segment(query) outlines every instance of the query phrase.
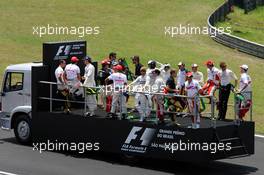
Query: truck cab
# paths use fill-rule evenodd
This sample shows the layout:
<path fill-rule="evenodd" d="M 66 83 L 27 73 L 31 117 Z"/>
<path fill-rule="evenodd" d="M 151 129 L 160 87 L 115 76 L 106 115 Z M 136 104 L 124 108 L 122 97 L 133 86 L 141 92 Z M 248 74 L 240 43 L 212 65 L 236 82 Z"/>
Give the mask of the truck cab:
<path fill-rule="evenodd" d="M 9 130 L 14 129 L 14 132 L 18 141 L 22 143 L 28 143 L 31 138 L 31 68 L 34 66 L 42 66 L 42 63 L 27 63 L 23 64 L 11 65 L 5 69 L 0 95 L 0 124 L 1 128 L 5 130 Z"/>

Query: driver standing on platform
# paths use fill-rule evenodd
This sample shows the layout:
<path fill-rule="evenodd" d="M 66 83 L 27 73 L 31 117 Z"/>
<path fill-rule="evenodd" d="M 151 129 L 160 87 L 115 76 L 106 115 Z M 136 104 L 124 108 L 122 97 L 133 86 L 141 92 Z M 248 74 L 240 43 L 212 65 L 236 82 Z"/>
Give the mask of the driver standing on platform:
<path fill-rule="evenodd" d="M 188 99 L 187 99 L 189 111 L 190 111 L 192 118 L 192 127 L 193 129 L 197 129 L 200 128 L 200 116 L 199 111 L 200 101 L 197 97 L 202 91 L 202 89 L 198 81 L 194 80 L 193 81 L 193 77 L 192 72 L 189 72 L 185 75 L 187 76 L 187 80 L 185 83 L 185 91 L 186 89 Z"/>
<path fill-rule="evenodd" d="M 219 72 L 220 81 L 219 94 L 219 102 L 218 109 L 219 107 L 218 119 L 221 120 L 225 120 L 227 111 L 229 97 L 232 86 L 231 82 L 233 79 L 235 83 L 234 88 L 235 86 L 236 88 L 238 79 L 234 72 L 229 69 L 227 69 L 227 65 L 225 62 L 221 62 L 220 65 L 221 70 Z"/>
<path fill-rule="evenodd" d="M 105 79 L 111 74 L 112 70 L 110 69 L 110 65 L 111 63 L 109 61 L 105 60 L 104 59 L 101 63 L 102 67 L 100 71 L 99 69 L 98 76 L 100 84 L 100 86 L 105 86 L 107 85 L 106 83 L 105 85 Z M 104 88 L 104 90 L 103 93 L 100 93 L 100 99 L 99 97 L 100 101 L 101 102 L 99 102 L 101 107 L 106 109 L 106 112 L 110 112 L 111 108 L 111 102 L 112 98 L 111 95 L 109 95 L 105 93 L 104 94 L 105 90 L 105 87 Z M 107 100 L 104 100 L 105 99 Z"/>
<path fill-rule="evenodd" d="M 116 107 L 119 105 L 117 104 L 121 105 L 120 110 L 121 115 L 121 119 L 126 119 L 127 114 L 126 101 L 126 97 L 124 94 L 125 89 L 127 84 L 127 77 L 125 74 L 121 73 L 123 69 L 124 68 L 120 65 L 118 65 L 113 67 L 114 73 L 112 74 L 105 80 L 106 84 L 107 84 L 109 80 L 111 80 L 113 81 L 113 85 L 112 90 L 113 91 L 112 98 L 112 102 L 111 111 L 109 115 L 110 117 L 115 118 L 116 116 Z"/>
<path fill-rule="evenodd" d="M 198 70 L 198 65 L 196 64 L 192 64 L 192 67 L 193 79 L 198 81 L 201 86 L 203 86 L 204 82 L 204 80 L 203 73 L 199 71 Z"/>
<path fill-rule="evenodd" d="M 55 75 L 57 82 L 57 94 L 59 98 L 65 100 L 64 108 L 64 112 L 67 113 L 71 112 L 70 111 L 70 105 L 68 101 L 69 93 L 68 89 L 65 82 L 64 75 L 64 69 L 66 65 L 66 61 L 64 60 L 60 60 L 59 63 L 59 65 L 55 71 Z"/>
<path fill-rule="evenodd" d="M 218 69 L 214 66 L 214 62 L 210 60 L 206 61 L 205 65 L 207 66 L 207 70 L 208 76 L 207 81 L 202 88 L 203 89 L 203 93 L 208 95 L 213 96 L 216 89 L 219 85 L 219 79 L 220 81 L 219 74 L 219 69 Z"/>
<path fill-rule="evenodd" d="M 176 87 L 179 91 L 181 96 L 183 93 L 186 79 L 186 73 L 188 72 L 186 68 L 185 69 L 185 64 L 183 62 L 179 62 L 178 65 L 179 71 L 178 69 L 177 78 L 177 85 Z"/>
<path fill-rule="evenodd" d="M 165 83 L 167 82 L 167 81 L 171 76 L 170 71 L 171 73 L 171 68 L 170 64 L 167 63 L 163 65 L 162 66 L 160 70 L 161 71 L 161 75 Z"/>
<path fill-rule="evenodd" d="M 139 56 L 135 55 L 137 56 L 134 56 L 131 58 L 133 62 L 134 65 L 135 63 L 135 73 L 134 74 L 136 77 L 141 76 L 141 68 L 144 66 L 140 63 L 140 59 Z"/>
<path fill-rule="evenodd" d="M 244 65 L 246 64 L 240 66 L 240 68 L 241 75 L 240 82 L 238 92 L 239 93 L 241 93 L 244 98 L 242 101 L 242 99 L 238 100 L 238 104 L 237 104 L 239 108 L 238 115 L 240 120 L 244 120 L 243 119 L 248 111 L 249 111 L 252 105 L 252 90 L 251 85 L 252 87 L 252 82 L 251 78 L 248 73 L 248 65 Z"/>
<path fill-rule="evenodd" d="M 159 120 L 158 121 L 159 124 L 163 124 L 164 122 L 164 96 L 159 94 L 155 94 L 154 96 L 156 103 L 157 116 Z M 159 69 L 156 69 L 153 71 L 155 79 L 153 90 L 154 93 L 163 93 L 165 86 L 166 88 L 165 83 L 163 79 L 160 74 L 161 73 Z"/>
<path fill-rule="evenodd" d="M 149 106 L 148 101 L 146 94 L 142 93 L 136 93 L 135 98 L 135 106 L 137 110 L 139 113 L 140 117 L 140 121 L 145 121 L 147 116 L 148 117 L 149 117 L 151 110 Z M 147 68 L 143 67 L 140 69 L 141 75 L 136 78 L 129 86 L 134 85 L 135 89 L 136 92 L 140 91 L 144 92 L 143 89 L 145 88 L 143 88 L 146 82 L 146 69 Z M 134 88 L 133 89 L 134 91 Z"/>
<path fill-rule="evenodd" d="M 151 92 L 152 90 L 152 86 L 153 86 L 155 82 L 155 78 L 154 73 L 153 73 L 156 67 L 156 61 L 152 60 L 151 60 L 149 61 L 148 62 L 148 67 L 146 71 L 146 82 L 144 88 L 145 91 L 147 92 Z M 153 104 L 153 96 L 150 94 L 147 95 L 147 96 L 149 103 L 148 103 L 150 108 L 152 108 Z"/>
<path fill-rule="evenodd" d="M 114 52 L 112 52 L 108 55 L 110 56 L 106 58 L 101 62 L 109 62 L 110 64 L 110 68 L 111 68 L 116 64 L 116 60 L 117 54 Z"/>
<path fill-rule="evenodd" d="M 84 81 L 83 86 L 87 87 L 86 88 L 86 92 L 85 90 L 86 96 L 86 104 L 89 110 L 89 112 L 86 112 L 85 115 L 88 116 L 92 117 L 96 114 L 94 112 L 97 108 L 96 91 L 97 90 L 92 87 L 96 87 L 96 84 L 94 79 L 95 75 L 95 68 L 92 64 L 92 61 L 90 57 L 88 56 L 87 55 L 84 59 L 84 64 L 86 65 L 85 69 L 85 73 L 83 79 Z"/>
<path fill-rule="evenodd" d="M 153 70 L 155 70 L 156 66 L 156 61 L 151 60 L 149 61 L 148 62 L 148 67 L 146 71 L 146 77 L 147 75 L 146 80 L 146 86 L 150 86 L 147 88 L 150 88 L 155 82 L 155 78 L 153 74 Z"/>
<path fill-rule="evenodd" d="M 80 83 L 81 78 L 80 73 L 80 69 L 78 65 L 77 64 L 79 60 L 78 58 L 74 56 L 74 57 L 71 58 L 71 63 L 66 66 L 65 69 L 65 79 L 70 88 L 70 93 L 72 94 L 76 94 L 78 96 L 82 94 L 83 94 L 83 92 L 80 87 L 81 85 L 81 81 Z"/>

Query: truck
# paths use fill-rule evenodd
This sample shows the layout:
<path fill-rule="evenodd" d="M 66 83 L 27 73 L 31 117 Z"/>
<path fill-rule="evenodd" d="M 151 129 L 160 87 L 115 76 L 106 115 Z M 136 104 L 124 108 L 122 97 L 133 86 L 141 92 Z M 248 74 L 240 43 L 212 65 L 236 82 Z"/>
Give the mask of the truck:
<path fill-rule="evenodd" d="M 132 156 L 148 157 L 161 159 L 191 162 L 211 161 L 228 158 L 235 158 L 254 154 L 254 143 L 255 123 L 252 121 L 245 121 L 237 123 L 230 119 L 225 121 L 217 121 L 213 118 L 201 118 L 201 128 L 197 129 L 188 128 L 186 124 L 190 123 L 190 118 L 186 117 L 176 119 L 182 124 L 180 125 L 172 125 L 170 121 L 160 125 L 154 122 L 144 122 L 129 120 L 112 120 L 105 117 L 107 113 L 101 109 L 96 110 L 96 117 L 84 117 L 83 112 L 75 112 L 68 114 L 54 110 L 54 106 L 61 99 L 56 99 L 56 87 L 54 71 L 57 66 L 60 59 L 65 59 L 68 63 L 72 55 L 81 58 L 86 55 L 86 41 L 72 41 L 70 42 L 51 42 L 43 44 L 43 61 L 41 62 L 12 65 L 8 66 L 5 71 L 1 91 L 1 100 L 0 125 L 2 129 L 9 131 L 13 129 L 17 141 L 22 144 L 55 143 L 73 143 L 77 144 L 82 143 L 94 143 L 100 151 Z M 82 100 L 77 103 L 85 103 Z M 79 105 L 83 108 L 85 105 Z M 185 149 L 181 149 L 183 145 Z M 210 109 L 213 110 L 214 106 Z"/>
<path fill-rule="evenodd" d="M 42 63 L 26 63 L 13 65 L 8 66 L 5 70 L 4 77 L 2 82 L 0 103 L 1 113 L 0 111 L 1 127 L 3 130 L 7 130 L 14 129 L 14 133 L 16 137 L 19 142 L 25 144 L 30 142 L 32 138 L 31 135 L 31 123 L 32 117 L 31 112 L 32 108 L 31 103 L 31 70 L 32 66 L 42 66 Z"/>

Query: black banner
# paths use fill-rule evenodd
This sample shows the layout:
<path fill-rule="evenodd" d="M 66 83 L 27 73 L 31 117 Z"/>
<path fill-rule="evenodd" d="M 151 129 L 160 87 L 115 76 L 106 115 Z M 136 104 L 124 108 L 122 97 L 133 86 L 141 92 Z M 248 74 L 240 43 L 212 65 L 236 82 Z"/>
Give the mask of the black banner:
<path fill-rule="evenodd" d="M 33 119 L 34 129 L 33 139 L 34 143 L 54 143 L 52 144 L 67 143 L 71 144 L 74 143 L 90 143 L 94 144 L 96 143 L 100 151 L 139 156 L 175 160 L 179 161 L 194 162 L 206 161 L 220 159 L 228 157 L 227 153 L 228 151 L 221 150 L 217 144 L 221 144 L 216 140 L 215 133 L 216 131 L 212 128 L 191 129 L 174 126 L 161 126 L 153 124 L 127 121 L 121 120 L 113 120 L 102 118 L 88 118 L 83 116 L 59 114 L 44 112 L 37 112 Z M 233 133 L 237 132 L 241 133 L 241 138 L 245 144 L 248 154 L 254 154 L 254 123 L 248 122 L 236 128 L 232 125 L 228 125 L 220 127 L 216 130 L 220 137 L 225 136 L 232 137 Z M 234 155 L 240 155 L 244 152 L 238 152 Z"/>
<path fill-rule="evenodd" d="M 70 41 L 68 42 L 51 42 L 43 43 L 43 64 L 49 66 L 50 68 L 51 77 L 51 81 L 56 81 L 54 74 L 55 71 L 59 64 L 59 60 L 65 59 L 67 63 L 71 63 L 70 62 L 71 57 L 75 56 L 80 60 L 78 64 L 80 68 L 82 76 L 84 73 L 84 68 L 85 66 L 82 60 L 86 54 L 86 41 Z"/>

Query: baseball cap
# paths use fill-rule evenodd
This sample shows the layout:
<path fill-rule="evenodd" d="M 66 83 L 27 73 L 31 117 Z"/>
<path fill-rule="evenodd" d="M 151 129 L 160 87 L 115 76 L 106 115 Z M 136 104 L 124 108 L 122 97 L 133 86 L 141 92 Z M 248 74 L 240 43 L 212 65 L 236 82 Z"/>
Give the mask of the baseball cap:
<path fill-rule="evenodd" d="M 148 64 L 151 64 L 156 63 L 154 60 L 150 60 L 149 59 Z"/>
<path fill-rule="evenodd" d="M 89 61 L 90 63 L 92 59 L 92 58 L 88 56 L 85 56 L 84 59 L 85 60 Z"/>
<path fill-rule="evenodd" d="M 186 76 L 188 77 L 192 77 L 193 76 L 192 72 L 187 72 Z"/>
<path fill-rule="evenodd" d="M 170 67 L 172 66 L 168 63 L 164 64 L 164 67 Z"/>
<path fill-rule="evenodd" d="M 179 61 L 178 66 L 185 65 L 183 62 L 180 62 Z"/>
<path fill-rule="evenodd" d="M 245 70 L 248 70 L 248 65 L 244 64 L 239 67 Z"/>
<path fill-rule="evenodd" d="M 80 60 L 76 57 L 74 55 L 71 59 L 71 62 L 75 63 L 79 61 Z"/>
<path fill-rule="evenodd" d="M 192 67 L 198 67 L 198 65 L 196 64 L 192 64 L 191 68 Z"/>
<path fill-rule="evenodd" d="M 114 70 L 121 71 L 123 70 L 123 67 L 121 65 L 117 65 L 113 67 Z"/>
<path fill-rule="evenodd" d="M 207 60 L 205 63 L 205 65 L 212 65 L 210 66 L 214 65 L 214 62 L 211 60 Z"/>

